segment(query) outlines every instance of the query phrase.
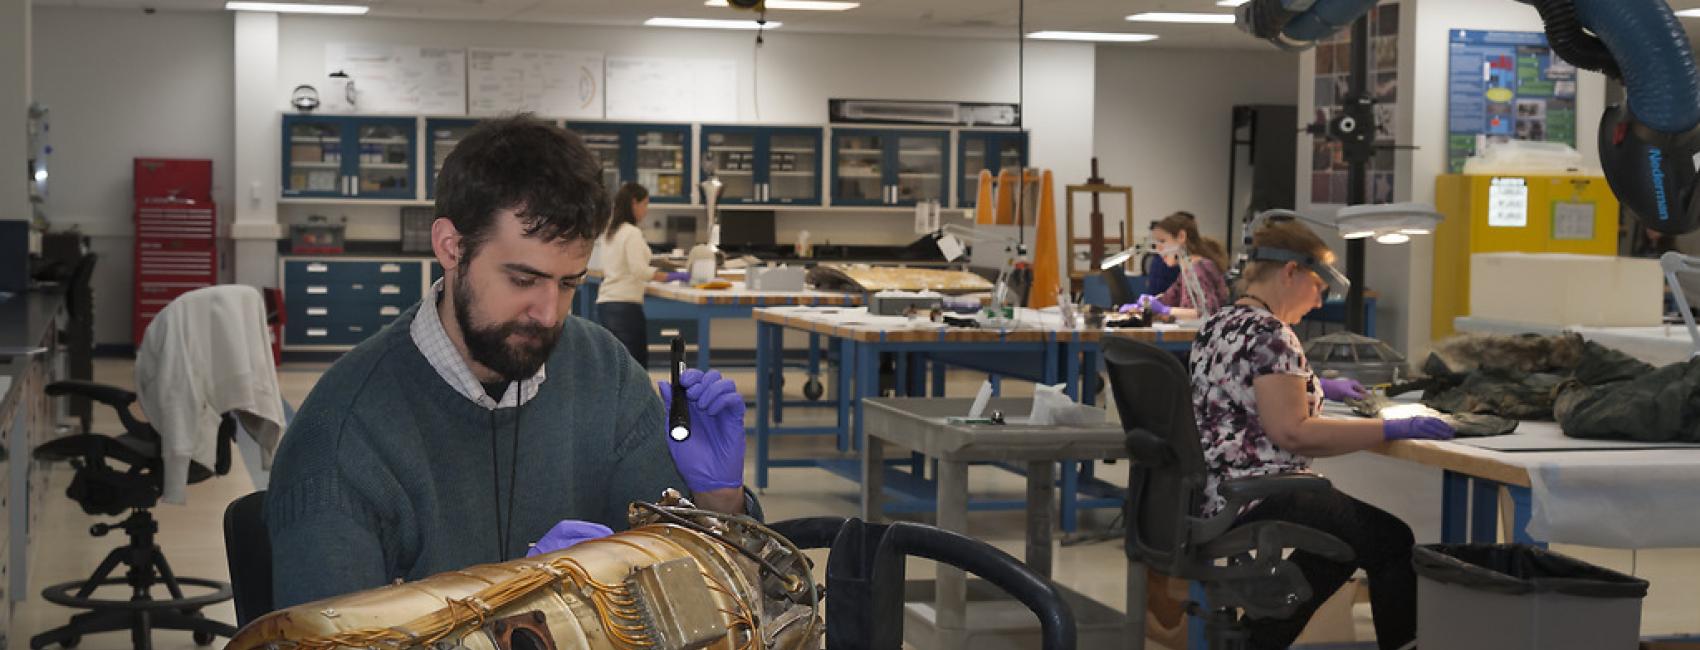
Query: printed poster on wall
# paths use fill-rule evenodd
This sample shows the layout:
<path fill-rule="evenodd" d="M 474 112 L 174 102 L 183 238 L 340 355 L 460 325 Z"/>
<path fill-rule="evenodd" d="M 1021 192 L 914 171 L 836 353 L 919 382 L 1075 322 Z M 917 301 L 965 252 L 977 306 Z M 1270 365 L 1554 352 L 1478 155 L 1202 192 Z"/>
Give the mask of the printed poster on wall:
<path fill-rule="evenodd" d="M 1451 30 L 1449 72 L 1449 117 L 1448 160 L 1450 173 L 1462 172 L 1465 161 L 1489 142 L 1513 140 L 1546 141 L 1576 145 L 1576 122 L 1577 69 L 1553 54 L 1543 33 Z"/>
<path fill-rule="evenodd" d="M 374 44 L 326 43 L 325 74 L 341 72 L 349 78 L 328 78 L 321 84 L 327 112 L 424 114 L 433 115 L 464 115 L 466 111 L 466 52 L 460 49 Z"/>
<path fill-rule="evenodd" d="M 528 111 L 551 117 L 578 118 L 603 118 L 603 78 L 604 56 L 601 52 L 512 49 L 474 49 L 468 52 L 469 114 L 483 116 Z"/>
<path fill-rule="evenodd" d="M 1393 145 L 1397 132 L 1399 3 L 1382 3 L 1368 15 L 1372 54 L 1370 59 L 1369 88 L 1376 102 L 1374 108 L 1378 125 L 1375 140 L 1378 145 Z M 1352 56 L 1350 29 L 1345 29 L 1317 44 L 1315 58 L 1314 122 L 1328 124 L 1341 113 L 1349 93 Z M 1348 169 L 1340 143 L 1315 135 L 1312 140 L 1311 201 L 1318 204 L 1346 204 L 1348 200 Z M 1378 149 L 1369 166 L 1366 182 L 1369 186 L 1366 194 L 1373 203 L 1392 202 L 1394 193 L 1395 161 L 1392 149 Z"/>

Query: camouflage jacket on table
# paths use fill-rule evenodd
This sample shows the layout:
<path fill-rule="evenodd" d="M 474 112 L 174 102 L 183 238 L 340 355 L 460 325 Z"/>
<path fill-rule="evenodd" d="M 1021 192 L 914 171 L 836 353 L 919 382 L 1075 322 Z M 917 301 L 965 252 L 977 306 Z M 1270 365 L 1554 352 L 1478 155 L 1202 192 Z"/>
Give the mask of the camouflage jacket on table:
<path fill-rule="evenodd" d="M 1422 388 L 1424 404 L 1449 414 L 1484 414 L 1516 419 L 1556 419 L 1566 435 L 1571 437 L 1700 442 L 1700 366 L 1693 361 L 1658 368 L 1573 334 L 1553 336 L 1461 336 L 1441 342 L 1422 367 L 1428 378 L 1389 390 L 1389 395 Z"/>

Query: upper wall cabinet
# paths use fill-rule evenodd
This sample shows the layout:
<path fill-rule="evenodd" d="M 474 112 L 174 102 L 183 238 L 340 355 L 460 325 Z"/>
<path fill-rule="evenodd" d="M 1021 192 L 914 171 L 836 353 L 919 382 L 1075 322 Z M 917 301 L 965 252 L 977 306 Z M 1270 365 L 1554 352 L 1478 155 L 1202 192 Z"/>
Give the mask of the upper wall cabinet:
<path fill-rule="evenodd" d="M 1028 164 L 1028 138 L 1026 133 L 1011 131 L 964 131 L 959 132 L 957 169 L 959 178 L 957 207 L 976 207 L 979 190 L 980 171 L 989 170 L 994 178 L 1004 169 L 1019 170 Z"/>
<path fill-rule="evenodd" d="M 447 158 L 461 140 L 480 121 L 473 119 L 447 118 L 432 118 L 426 120 L 425 139 L 427 170 L 424 188 L 426 199 L 435 199 L 436 180 Z"/>
<path fill-rule="evenodd" d="M 724 186 L 721 202 L 732 204 L 773 205 L 821 205 L 822 129 L 807 128 L 728 126 L 704 126 L 701 134 L 704 157 L 712 163 Z"/>
<path fill-rule="evenodd" d="M 835 205 L 892 206 L 911 206 L 923 200 L 947 201 L 949 132 L 890 129 L 835 129 L 833 133 L 833 167 L 832 200 Z"/>
<path fill-rule="evenodd" d="M 415 118 L 305 116 L 285 115 L 283 125 L 283 196 L 361 199 L 417 199 L 417 150 Z"/>
<path fill-rule="evenodd" d="M 691 126 L 679 124 L 637 124 L 568 122 L 567 128 L 578 133 L 602 163 L 604 184 L 612 195 L 625 182 L 636 182 L 649 191 L 651 203 L 690 203 L 692 194 L 690 185 L 692 154 Z"/>

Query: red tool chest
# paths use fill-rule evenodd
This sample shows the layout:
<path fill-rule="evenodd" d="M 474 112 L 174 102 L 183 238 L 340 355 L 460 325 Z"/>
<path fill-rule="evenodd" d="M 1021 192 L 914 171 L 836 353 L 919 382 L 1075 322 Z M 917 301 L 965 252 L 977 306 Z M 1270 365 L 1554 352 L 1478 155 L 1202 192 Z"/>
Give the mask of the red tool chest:
<path fill-rule="evenodd" d="M 216 284 L 218 280 L 217 209 L 211 198 L 212 160 L 196 160 L 139 158 L 134 160 L 134 196 L 135 212 L 133 341 L 139 347 L 147 326 L 165 305 L 178 296 L 191 290 Z"/>

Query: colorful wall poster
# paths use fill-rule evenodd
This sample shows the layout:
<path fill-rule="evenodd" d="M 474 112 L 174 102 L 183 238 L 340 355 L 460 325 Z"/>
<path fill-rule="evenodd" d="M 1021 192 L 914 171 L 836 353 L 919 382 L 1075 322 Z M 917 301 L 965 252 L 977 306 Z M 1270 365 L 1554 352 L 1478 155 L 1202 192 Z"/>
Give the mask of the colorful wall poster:
<path fill-rule="evenodd" d="M 1448 171 L 1460 174 L 1466 160 L 1490 142 L 1517 140 L 1558 142 L 1576 146 L 1576 119 L 1577 70 L 1552 52 L 1543 33 L 1452 30 L 1450 35 Z"/>
<path fill-rule="evenodd" d="M 1374 107 L 1377 120 L 1376 144 L 1392 145 L 1397 133 L 1399 4 L 1383 3 L 1368 14 L 1372 52 L 1370 63 L 1369 86 L 1376 102 Z M 1350 91 L 1351 53 L 1350 29 L 1344 29 L 1316 45 L 1314 122 L 1327 125 L 1339 115 Z M 1348 196 L 1348 171 L 1340 143 L 1321 136 L 1312 136 L 1311 202 L 1322 204 L 1346 204 Z M 1366 194 L 1372 202 L 1392 202 L 1394 192 L 1395 160 L 1391 149 L 1379 149 L 1370 164 L 1366 180 L 1369 187 Z"/>

